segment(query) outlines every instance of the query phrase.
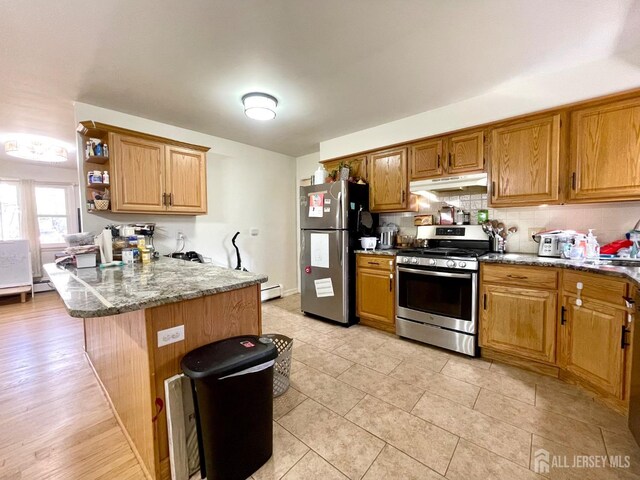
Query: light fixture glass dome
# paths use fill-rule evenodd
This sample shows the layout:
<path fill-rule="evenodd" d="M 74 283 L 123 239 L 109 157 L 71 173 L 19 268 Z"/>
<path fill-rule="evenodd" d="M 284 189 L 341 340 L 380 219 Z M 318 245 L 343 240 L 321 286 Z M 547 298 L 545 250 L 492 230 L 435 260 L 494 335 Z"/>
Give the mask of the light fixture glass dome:
<path fill-rule="evenodd" d="M 274 119 L 276 116 L 277 99 L 274 97 L 264 93 L 255 92 L 246 94 L 241 98 L 244 106 L 245 115 L 252 119 L 264 121 Z"/>
<path fill-rule="evenodd" d="M 66 161 L 68 157 L 67 149 L 54 140 L 43 137 L 38 137 L 27 135 L 17 135 L 15 138 L 7 139 L 4 144 L 6 154 L 17 158 L 46 162 L 57 163 Z"/>

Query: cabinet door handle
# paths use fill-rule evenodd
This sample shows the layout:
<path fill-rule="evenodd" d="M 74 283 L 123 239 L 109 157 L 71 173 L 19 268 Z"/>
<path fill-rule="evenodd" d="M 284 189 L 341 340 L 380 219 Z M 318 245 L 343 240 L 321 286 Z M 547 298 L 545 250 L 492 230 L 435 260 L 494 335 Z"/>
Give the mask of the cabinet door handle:
<path fill-rule="evenodd" d="M 448 157 L 448 163 L 447 167 L 450 168 L 451 166 L 452 158 L 452 154 L 453 153 L 449 152 Z"/>
<path fill-rule="evenodd" d="M 492 181 L 491 191 L 491 195 L 494 199 L 495 198 L 496 192 L 496 185 L 495 181 Z"/>
<path fill-rule="evenodd" d="M 486 292 L 483 296 L 483 309 L 486 310 L 487 310 L 487 296 Z"/>
<path fill-rule="evenodd" d="M 623 325 L 622 327 L 621 334 L 621 349 L 625 349 L 625 347 L 629 345 L 626 341 L 626 333 L 628 332 L 627 328 Z"/>
<path fill-rule="evenodd" d="M 566 309 L 563 305 L 561 308 L 561 325 L 565 325 L 566 321 Z"/>
<path fill-rule="evenodd" d="M 392 292 L 393 288 L 393 274 L 390 274 L 389 277 L 389 291 Z"/>
<path fill-rule="evenodd" d="M 571 178 L 571 180 L 572 190 L 576 191 L 576 172 L 573 172 Z"/>
<path fill-rule="evenodd" d="M 169 196 L 169 206 L 173 206 L 173 193 L 170 193 Z"/>
<path fill-rule="evenodd" d="M 406 195 L 406 193 L 403 189 L 402 194 L 402 203 L 406 202 L 405 201 Z"/>
<path fill-rule="evenodd" d="M 441 166 L 441 156 L 439 153 L 437 156 L 437 169 L 439 170 Z"/>
<path fill-rule="evenodd" d="M 635 302 L 631 297 L 624 296 L 622 297 L 625 302 L 626 307 L 630 309 L 634 308 Z"/>
<path fill-rule="evenodd" d="M 166 206 L 168 205 L 167 200 L 167 195 L 168 194 L 164 193 L 162 195 L 162 203 L 165 207 Z"/>

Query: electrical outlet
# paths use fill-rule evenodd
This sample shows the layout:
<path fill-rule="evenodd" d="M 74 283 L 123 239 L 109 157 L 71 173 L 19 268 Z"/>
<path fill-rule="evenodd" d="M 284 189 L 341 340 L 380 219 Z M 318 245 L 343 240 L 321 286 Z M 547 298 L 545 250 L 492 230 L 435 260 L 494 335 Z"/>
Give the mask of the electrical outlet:
<path fill-rule="evenodd" d="M 259 229 L 257 228 L 251 228 L 249 232 L 251 236 L 258 236 L 259 234 Z"/>
<path fill-rule="evenodd" d="M 178 326 L 163 330 L 157 332 L 157 337 L 158 347 L 164 346 L 184 340 L 184 325 L 180 325 Z"/>
<path fill-rule="evenodd" d="M 543 230 L 543 227 L 530 227 L 528 230 L 528 239 L 530 242 L 534 242 L 533 237 L 535 234 Z"/>

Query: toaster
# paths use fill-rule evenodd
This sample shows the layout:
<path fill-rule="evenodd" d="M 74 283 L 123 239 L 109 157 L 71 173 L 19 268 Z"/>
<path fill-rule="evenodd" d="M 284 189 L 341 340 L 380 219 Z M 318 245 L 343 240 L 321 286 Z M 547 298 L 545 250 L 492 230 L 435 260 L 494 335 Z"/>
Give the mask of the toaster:
<path fill-rule="evenodd" d="M 561 257 L 566 245 L 572 243 L 576 233 L 575 231 L 556 230 L 554 231 L 539 232 L 533 235 L 533 240 L 539 244 L 538 251 L 538 256 L 545 257 Z"/>

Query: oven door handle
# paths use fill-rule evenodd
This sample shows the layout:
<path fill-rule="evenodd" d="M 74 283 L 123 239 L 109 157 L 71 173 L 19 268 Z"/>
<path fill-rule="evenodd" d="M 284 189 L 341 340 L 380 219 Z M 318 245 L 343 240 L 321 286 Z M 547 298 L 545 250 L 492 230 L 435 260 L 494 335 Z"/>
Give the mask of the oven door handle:
<path fill-rule="evenodd" d="M 452 278 L 471 279 L 473 274 L 469 273 L 458 273 L 444 272 L 424 270 L 414 269 L 412 268 L 398 267 L 398 271 L 401 272 L 413 273 L 421 275 L 431 276 Z"/>

